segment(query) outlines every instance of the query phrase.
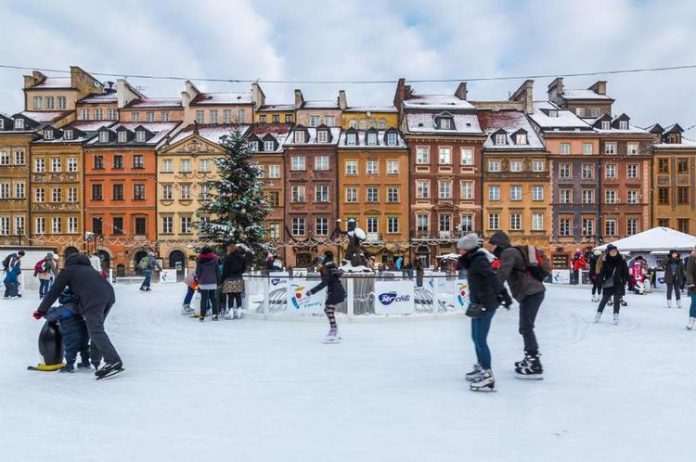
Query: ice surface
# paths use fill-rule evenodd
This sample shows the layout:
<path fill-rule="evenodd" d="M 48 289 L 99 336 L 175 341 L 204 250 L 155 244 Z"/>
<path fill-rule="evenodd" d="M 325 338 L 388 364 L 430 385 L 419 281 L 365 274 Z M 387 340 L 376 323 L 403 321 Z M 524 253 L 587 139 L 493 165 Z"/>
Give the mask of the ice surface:
<path fill-rule="evenodd" d="M 510 366 L 523 355 L 516 310 L 498 312 L 493 320 L 491 342 L 498 394 L 471 393 L 462 378 L 474 361 L 469 322 L 463 315 L 440 319 L 348 321 L 340 316 L 341 345 L 321 344 L 328 327 L 322 320 L 286 321 L 243 320 L 200 323 L 179 314 L 184 285 L 154 285 L 152 293 L 139 293 L 137 285 L 117 287 L 117 303 L 106 326 L 125 363 L 126 373 L 97 383 L 91 375 L 28 372 L 25 367 L 38 361 L 36 338 L 42 324 L 29 315 L 39 302 L 36 292 L 28 292 L 22 300 L 0 300 L 0 461 L 206 461 L 210 460 L 265 461 L 696 461 L 694 441 L 696 332 L 686 332 L 687 309 L 665 309 L 664 292 L 644 296 L 628 295 L 620 326 L 611 325 L 609 307 L 601 324 L 592 324 L 594 313 L 588 288 L 551 287 L 536 324 L 547 376 L 541 383 L 515 380 Z"/>

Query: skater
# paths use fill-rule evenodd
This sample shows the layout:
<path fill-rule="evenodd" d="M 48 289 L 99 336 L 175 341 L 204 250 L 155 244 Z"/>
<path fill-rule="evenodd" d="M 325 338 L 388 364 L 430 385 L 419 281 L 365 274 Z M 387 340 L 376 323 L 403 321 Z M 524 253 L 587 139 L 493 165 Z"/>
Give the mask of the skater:
<path fill-rule="evenodd" d="M 48 252 L 45 258 L 36 263 L 34 270 L 34 276 L 38 278 L 40 283 L 39 294 L 41 300 L 49 290 L 51 282 L 57 274 L 57 266 L 52 252 Z"/>
<path fill-rule="evenodd" d="M 645 259 L 641 256 L 637 256 L 633 262 L 630 267 L 631 283 L 633 293 L 640 295 L 644 295 L 645 293 L 644 281 L 647 273 L 646 268 Z"/>
<path fill-rule="evenodd" d="M 2 263 L 3 270 L 6 274 L 10 269 L 15 266 L 15 265 L 25 254 L 24 250 L 17 251 L 19 252 L 8 254 L 10 255 L 6 256 Z"/>
<path fill-rule="evenodd" d="M 151 291 L 151 280 L 153 272 L 156 268 L 159 271 L 163 270 L 157 261 L 156 256 L 154 252 L 150 252 L 140 260 L 138 267 L 143 270 L 144 275 L 144 279 L 142 284 L 140 288 L 141 291 Z"/>
<path fill-rule="evenodd" d="M 222 276 L 222 303 L 224 308 L 224 299 L 228 300 L 224 316 L 225 319 L 240 319 L 242 316 L 242 299 L 244 295 L 245 289 L 243 274 L 246 270 L 246 262 L 245 257 L 240 248 L 233 244 L 228 246 L 228 252 L 223 261 Z"/>
<path fill-rule="evenodd" d="M 59 295 L 59 306 L 50 308 L 44 317 L 47 321 L 59 323 L 62 336 L 63 347 L 65 360 L 65 366 L 59 371 L 65 373 L 73 373 L 75 369 L 75 362 L 79 352 L 81 361 L 77 366 L 78 369 L 88 370 L 92 367 L 90 365 L 89 344 L 89 337 L 84 317 L 77 313 L 79 312 L 76 298 L 68 288 Z"/>
<path fill-rule="evenodd" d="M 525 357 L 522 361 L 514 363 L 518 378 L 543 379 L 543 368 L 539 358 L 539 349 L 534 330 L 535 321 L 545 295 L 545 286 L 541 281 L 531 275 L 527 257 L 524 252 L 532 249 L 512 247 L 508 235 L 500 230 L 492 235 L 489 241 L 493 253 L 501 262 L 496 274 L 502 285 L 507 280 L 513 297 L 519 304 L 519 333 L 523 336 Z"/>
<path fill-rule="evenodd" d="M 577 248 L 574 254 L 572 262 L 572 278 L 573 284 L 580 284 L 581 278 L 581 272 L 585 267 L 587 263 L 584 255 L 580 248 Z"/>
<path fill-rule="evenodd" d="M 329 322 L 330 329 L 325 338 L 325 343 L 336 343 L 340 341 L 335 314 L 336 306 L 344 301 L 346 293 L 340 280 L 342 273 L 333 260 L 334 256 L 331 251 L 325 251 L 319 261 L 319 269 L 321 276 L 321 282 L 305 294 L 311 296 L 326 288 L 327 294 L 324 311 Z"/>
<path fill-rule="evenodd" d="M 184 281 L 187 287 L 187 291 L 182 305 L 181 312 L 182 315 L 193 315 L 195 311 L 191 306 L 191 302 L 193 298 L 198 287 L 194 277 L 194 272 L 189 272 L 186 276 Z"/>
<path fill-rule="evenodd" d="M 691 300 L 689 314 L 689 322 L 687 326 L 687 330 L 692 330 L 695 328 L 696 318 L 696 247 L 692 251 L 687 263 L 686 272 L 686 284 L 689 296 Z"/>
<path fill-rule="evenodd" d="M 620 255 L 616 246 L 610 243 L 607 247 L 607 253 L 604 258 L 601 271 L 598 276 L 603 288 L 603 295 L 598 308 L 595 318 L 595 323 L 599 322 L 604 309 L 610 299 L 613 299 L 613 322 L 616 326 L 619 321 L 619 314 L 622 303 L 622 298 L 625 293 L 625 286 L 630 280 L 630 276 L 627 264 L 624 258 Z"/>
<path fill-rule="evenodd" d="M 601 295 L 602 289 L 601 285 L 598 280 L 598 273 L 601 269 L 600 263 L 602 256 L 602 252 L 599 250 L 595 250 L 589 260 L 589 277 L 592 284 L 592 302 L 599 302 Z"/>
<path fill-rule="evenodd" d="M 198 286 L 201 295 L 200 306 L 200 315 L 199 320 L 203 322 L 207 313 L 208 303 L 212 308 L 212 321 L 218 321 L 218 302 L 216 292 L 218 288 L 219 280 L 218 263 L 219 263 L 217 255 L 213 252 L 211 248 L 206 246 L 202 248 L 201 252 L 198 257 L 194 274 L 194 279 Z"/>
<path fill-rule="evenodd" d="M 6 271 L 4 280 L 5 290 L 4 298 L 18 298 L 22 296 L 19 293 L 19 277 L 21 273 L 21 259 L 19 258 L 14 259 L 12 264 Z"/>
<path fill-rule="evenodd" d="M 91 342 L 90 360 L 96 369 L 99 365 L 103 356 L 106 364 L 95 372 L 98 379 L 106 377 L 123 371 L 123 365 L 121 359 L 104 329 L 104 323 L 115 301 L 115 296 L 112 286 L 92 267 L 88 257 L 84 255 L 73 254 L 67 258 L 64 269 L 59 273 L 50 289 L 33 315 L 37 320 L 44 316 L 66 287 L 70 287 L 71 292 L 78 298 L 78 313 L 84 317 Z"/>
<path fill-rule="evenodd" d="M 664 264 L 664 279 L 667 286 L 667 308 L 672 308 L 672 292 L 675 295 L 677 308 L 682 308 L 681 303 L 681 290 L 684 279 L 684 267 L 678 251 L 674 250 L 670 250 L 669 255 Z"/>
<path fill-rule="evenodd" d="M 487 340 L 492 320 L 499 305 L 502 291 L 508 292 L 500 283 L 487 256 L 480 248 L 478 234 L 470 233 L 459 239 L 457 243 L 457 248 L 460 254 L 459 266 L 467 270 L 470 293 L 470 305 L 481 306 L 486 310 L 481 313 L 480 317 L 472 317 L 471 324 L 471 334 L 477 358 L 477 362 L 471 372 L 467 373 L 465 377 L 467 381 L 471 382 L 470 387 L 471 391 L 493 391 L 495 387 L 495 382 L 491 367 L 491 355 Z"/>

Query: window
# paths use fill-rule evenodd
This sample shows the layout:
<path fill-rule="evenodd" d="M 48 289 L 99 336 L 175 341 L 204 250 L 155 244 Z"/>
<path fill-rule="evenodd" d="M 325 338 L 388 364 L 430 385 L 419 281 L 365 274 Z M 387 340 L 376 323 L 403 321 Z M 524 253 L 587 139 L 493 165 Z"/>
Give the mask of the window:
<path fill-rule="evenodd" d="M 40 96 L 34 96 L 33 99 L 33 108 L 36 109 L 41 109 L 42 107 L 42 97 Z"/>
<path fill-rule="evenodd" d="M 688 187 L 681 186 L 677 187 L 677 204 L 682 205 L 688 205 L 690 201 L 689 200 L 689 194 L 690 188 Z"/>
<path fill-rule="evenodd" d="M 357 175 L 358 173 L 358 161 L 356 160 L 347 160 L 345 163 L 345 171 L 346 175 Z"/>
<path fill-rule="evenodd" d="M 468 233 L 473 232 L 473 217 L 474 216 L 466 214 L 468 215 L 462 215 L 461 217 L 460 226 L 460 230 L 465 233 Z"/>
<path fill-rule="evenodd" d="M 294 142 L 297 143 L 304 143 L 306 138 L 305 133 L 305 131 L 299 130 L 294 132 Z"/>
<path fill-rule="evenodd" d="M 120 235 L 124 234 L 124 222 L 123 217 L 113 217 L 112 220 L 113 225 L 112 228 L 112 234 L 116 235 Z"/>
<path fill-rule="evenodd" d="M 559 221 L 559 235 L 562 236 L 571 236 L 572 232 L 572 219 L 566 218 L 560 218 Z"/>
<path fill-rule="evenodd" d="M 134 228 L 135 232 L 133 232 L 137 235 L 146 235 L 147 231 L 147 222 L 145 217 L 136 217 L 134 220 Z"/>
<path fill-rule="evenodd" d="M 528 144 L 527 138 L 527 134 L 525 133 L 517 133 L 515 136 L 515 143 L 518 145 L 524 145 Z"/>
<path fill-rule="evenodd" d="M 606 164 L 605 167 L 605 178 L 611 179 L 615 179 L 616 177 L 616 164 Z"/>
<path fill-rule="evenodd" d="M 200 124 L 204 124 L 204 111 L 202 110 L 196 110 L 195 115 L 195 119 L 196 123 Z"/>
<path fill-rule="evenodd" d="M 66 101 L 66 97 L 64 96 L 59 96 L 57 97 L 58 109 L 66 109 L 67 107 Z"/>
<path fill-rule="evenodd" d="M 591 189 L 583 189 L 582 192 L 582 203 L 587 205 L 588 204 L 594 204 L 595 202 L 595 191 Z"/>
<path fill-rule="evenodd" d="M 511 160 L 509 166 L 510 164 L 510 171 L 513 172 L 522 172 L 523 168 L 522 167 L 522 162 L 518 160 Z"/>
<path fill-rule="evenodd" d="M 46 96 L 45 101 L 46 105 L 46 109 L 54 109 L 55 107 L 55 98 L 52 96 Z"/>
<path fill-rule="evenodd" d="M 161 121 L 166 122 L 167 122 L 170 120 L 170 116 L 169 112 L 162 112 L 161 115 Z"/>
<path fill-rule="evenodd" d="M 154 122 L 155 120 L 155 113 L 151 111 L 147 111 L 149 112 L 146 112 L 146 121 L 149 122 Z"/>
<path fill-rule="evenodd" d="M 271 152 L 275 150 L 275 142 L 272 140 L 268 140 L 264 141 L 264 151 L 269 152 Z"/>
<path fill-rule="evenodd" d="M 10 234 L 10 217 L 6 217 L 2 216 L 4 217 L 0 217 L 0 235 L 2 235 L 6 236 Z"/>
<path fill-rule="evenodd" d="M 517 185 L 510 187 L 510 199 L 514 201 L 518 201 L 522 199 L 522 187 Z"/>
<path fill-rule="evenodd" d="M 258 141 L 250 141 L 249 144 L 249 150 L 252 152 L 258 152 L 259 146 L 259 145 Z"/>
<path fill-rule="evenodd" d="M 595 220 L 591 218 L 583 218 L 582 221 L 582 235 L 586 237 L 590 237 L 594 235 L 595 233 L 594 229 L 595 227 Z"/>
<path fill-rule="evenodd" d="M 571 204 L 572 202 L 572 190 L 570 189 L 561 189 L 559 193 L 559 199 L 561 204 Z"/>
<path fill-rule="evenodd" d="M 520 231 L 522 228 L 522 217 L 521 213 L 515 212 L 511 212 L 510 214 L 510 218 L 509 229 L 512 231 Z"/>
<path fill-rule="evenodd" d="M 179 185 L 180 191 L 180 199 L 183 200 L 191 200 L 191 185 L 189 184 L 181 184 Z"/>
<path fill-rule="evenodd" d="M 398 141 L 397 134 L 396 132 L 391 131 L 387 133 L 387 145 L 390 146 L 396 146 Z"/>
<path fill-rule="evenodd" d="M 670 203 L 670 189 L 666 187 L 659 187 L 658 190 L 658 204 L 661 205 L 669 205 Z"/>
<path fill-rule="evenodd" d="M 474 182 L 469 180 L 461 180 L 460 183 L 460 193 L 461 199 L 466 200 L 474 200 Z"/>
<path fill-rule="evenodd" d="M 270 223 L 268 227 L 268 235 L 269 239 L 276 240 L 280 239 L 281 231 L 280 233 L 281 227 L 280 223 Z"/>
<path fill-rule="evenodd" d="M 46 232 L 45 227 L 45 218 L 43 217 L 37 217 L 35 220 L 35 232 L 38 234 L 43 234 Z"/>
<path fill-rule="evenodd" d="M 145 200 L 145 185 L 143 184 L 134 184 L 133 197 L 134 200 Z"/>
<path fill-rule="evenodd" d="M 112 187 L 112 199 L 115 200 L 119 200 L 119 201 L 124 199 L 124 191 L 123 184 L 114 184 Z"/>
<path fill-rule="evenodd" d="M 639 144 L 637 143 L 628 143 L 627 146 L 627 154 L 630 155 L 635 155 L 639 154 Z"/>
<path fill-rule="evenodd" d="M 22 181 L 15 183 L 15 187 L 14 196 L 17 199 L 24 199 L 25 197 L 26 192 L 25 183 Z"/>
<path fill-rule="evenodd" d="M 677 230 L 683 233 L 689 234 L 689 219 L 687 218 L 678 218 L 677 221 Z"/>
<path fill-rule="evenodd" d="M 583 145 L 582 149 L 583 155 L 591 155 L 593 152 L 593 147 L 591 143 L 583 143 Z"/>
<path fill-rule="evenodd" d="M 447 233 L 451 232 L 452 228 L 452 215 L 448 214 L 440 214 L 439 217 L 439 229 L 440 233 Z"/>
<path fill-rule="evenodd" d="M 10 165 L 10 155 L 9 151 L 0 151 L 0 165 Z"/>
<path fill-rule="evenodd" d="M 35 190 L 34 199 L 35 197 L 35 202 L 40 203 L 46 202 L 45 201 L 46 197 L 45 196 L 45 189 L 41 188 L 36 188 Z"/>
<path fill-rule="evenodd" d="M 173 232 L 173 217 L 171 216 L 163 216 L 162 219 L 162 233 L 165 234 L 172 234 Z"/>
<path fill-rule="evenodd" d="M 124 130 L 117 132 L 117 141 L 120 143 L 126 143 L 128 140 L 128 132 L 127 132 Z"/>
<path fill-rule="evenodd" d="M 349 145 L 353 145 L 351 146 L 357 145 L 357 134 L 352 132 L 346 134 L 346 144 Z"/>
<path fill-rule="evenodd" d="M 618 202 L 617 199 L 617 191 L 615 190 L 606 190 L 605 193 L 605 202 L 608 204 L 614 204 Z"/>
<path fill-rule="evenodd" d="M 268 196 L 268 200 L 273 207 L 278 207 L 280 204 L 280 193 L 277 191 L 271 191 Z"/>
<path fill-rule="evenodd" d="M 61 172 L 62 168 L 62 163 L 60 158 L 52 158 L 51 161 L 51 171 L 54 172 Z"/>
<path fill-rule="evenodd" d="M 372 131 L 367 133 L 367 145 L 370 146 L 376 146 L 377 144 L 377 133 Z"/>
<path fill-rule="evenodd" d="M 439 188 L 439 199 L 451 199 L 452 197 L 452 181 L 448 180 L 444 181 L 440 181 L 438 182 Z"/>
<path fill-rule="evenodd" d="M 627 167 L 627 178 L 631 179 L 635 179 L 639 177 L 639 174 L 638 165 L 634 164 L 629 164 Z"/>
<path fill-rule="evenodd" d="M 430 186 L 430 180 L 416 180 L 416 199 L 428 199 L 430 196 L 429 192 Z"/>
<path fill-rule="evenodd" d="M 224 109 L 223 112 L 223 123 L 226 124 L 230 124 L 231 122 L 231 110 L 229 109 Z"/>
<path fill-rule="evenodd" d="M 182 234 L 191 234 L 192 232 L 192 217 L 190 216 L 184 216 L 180 217 L 180 229 Z"/>
<path fill-rule="evenodd" d="M 444 130 L 448 130 L 452 129 L 452 119 L 448 117 L 444 117 L 439 119 L 439 128 Z"/>
<path fill-rule="evenodd" d="M 378 188 L 374 187 L 367 187 L 366 190 L 366 202 L 369 203 L 377 203 L 378 201 L 378 197 L 379 193 Z"/>
<path fill-rule="evenodd" d="M 598 107 L 592 107 L 591 110 L 591 117 L 596 118 L 600 116 L 600 108 Z"/>
<path fill-rule="evenodd" d="M 144 130 L 137 130 L 136 133 L 136 141 L 141 143 L 146 141 L 146 134 Z"/>
<path fill-rule="evenodd" d="M 496 186 L 489 186 L 488 191 L 488 196 L 489 200 L 496 201 L 500 200 L 500 186 L 494 185 Z"/>
<path fill-rule="evenodd" d="M 276 164 L 272 164 L 268 166 L 269 178 L 275 179 L 280 178 L 280 165 Z"/>
<path fill-rule="evenodd" d="M 569 155 L 570 153 L 570 144 L 568 143 L 561 143 L 560 146 L 560 154 L 565 155 Z"/>
<path fill-rule="evenodd" d="M 399 218 L 397 217 L 388 217 L 387 220 L 387 233 L 390 234 L 396 234 L 400 232 L 399 222 Z"/>
<path fill-rule="evenodd" d="M 317 127 L 319 124 L 319 116 L 315 115 L 310 115 L 309 120 L 309 126 L 312 127 Z"/>
<path fill-rule="evenodd" d="M 658 173 L 663 174 L 668 174 L 669 172 L 669 159 L 658 159 Z"/>
<path fill-rule="evenodd" d="M 204 173 L 209 173 L 210 171 L 210 159 L 200 159 L 199 168 L 199 172 Z"/>
<path fill-rule="evenodd" d="M 94 169 L 98 170 L 104 168 L 104 159 L 102 155 L 95 155 L 93 159 L 93 165 Z"/>
<path fill-rule="evenodd" d="M 357 194 L 357 188 L 353 187 L 347 187 L 345 190 L 345 202 L 350 203 L 355 203 L 358 201 Z"/>
<path fill-rule="evenodd" d="M 41 173 L 45 172 L 45 159 L 43 158 L 35 158 L 34 165 L 34 171 L 37 173 Z"/>
<path fill-rule="evenodd" d="M 17 130 L 24 130 L 25 126 L 25 122 L 24 119 L 20 118 L 16 118 L 14 122 L 15 122 L 14 127 Z"/>
<path fill-rule="evenodd" d="M 488 163 L 488 171 L 491 172 L 499 172 L 502 170 L 501 165 L 501 161 L 499 160 L 489 160 Z"/>
<path fill-rule="evenodd" d="M 378 161 L 376 160 L 368 160 L 366 164 L 366 173 L 369 175 L 376 175 L 379 173 L 378 170 Z"/>
<path fill-rule="evenodd" d="M 320 143 L 326 143 L 329 141 L 328 136 L 328 131 L 326 130 L 318 130 L 317 133 L 317 142 Z"/>
<path fill-rule="evenodd" d="M 585 115 L 585 108 L 583 107 L 576 107 L 576 115 L 579 117 L 584 117 Z"/>
<path fill-rule="evenodd" d="M 101 235 L 103 234 L 103 221 L 101 217 L 93 217 L 92 220 L 92 231 L 94 234 Z"/>
<path fill-rule="evenodd" d="M 634 189 L 627 191 L 627 203 L 630 204 L 638 204 L 639 202 L 639 191 Z"/>
<path fill-rule="evenodd" d="M 627 235 L 633 235 L 638 233 L 639 231 L 639 220 L 635 218 L 629 218 L 626 225 L 627 227 Z"/>
<path fill-rule="evenodd" d="M 63 133 L 63 138 L 66 140 L 70 140 L 74 139 L 74 131 L 71 129 L 65 129 Z"/>
<path fill-rule="evenodd" d="M 669 218 L 665 219 L 664 218 L 660 218 L 659 220 L 658 218 L 658 226 L 663 227 L 671 227 Z"/>
<path fill-rule="evenodd" d="M 462 147 L 460 151 L 461 159 L 461 165 L 470 166 L 474 165 L 474 159 L 473 148 L 466 147 Z"/>
<path fill-rule="evenodd" d="M 430 162 L 430 148 L 427 146 L 416 146 L 416 164 L 423 165 L 428 165 Z"/>
<path fill-rule="evenodd" d="M 628 130 L 629 126 L 628 123 L 629 122 L 625 120 L 621 120 L 620 122 L 619 120 L 619 129 L 622 130 Z"/>
<path fill-rule="evenodd" d="M 399 161 L 395 160 L 388 160 L 387 163 L 387 174 L 390 175 L 397 175 L 399 172 Z"/>
<path fill-rule="evenodd" d="M 0 199 L 7 199 L 11 198 L 10 193 L 10 183 L 0 183 Z"/>
<path fill-rule="evenodd" d="M 138 122 L 139 120 L 139 113 L 135 112 L 131 114 L 131 121 L 134 122 Z"/>
<path fill-rule="evenodd" d="M 544 172 L 545 170 L 545 161 L 543 160 L 534 160 L 532 164 L 532 168 L 533 172 Z"/>
<path fill-rule="evenodd" d="M 541 212 L 533 212 L 532 215 L 532 230 L 535 231 L 540 231 L 544 229 L 544 214 Z"/>
<path fill-rule="evenodd" d="M 499 213 L 489 213 L 488 216 L 488 228 L 491 230 L 496 230 L 500 229 L 500 217 Z"/>
<path fill-rule="evenodd" d="M 118 118 L 118 113 L 117 109 L 108 109 L 107 112 L 108 120 L 117 120 Z"/>
<path fill-rule="evenodd" d="M 302 171 L 306 170 L 305 160 L 305 156 L 292 156 L 291 161 L 291 170 L 294 171 Z"/>
<path fill-rule="evenodd" d="M 417 214 L 416 217 L 416 227 L 417 231 L 421 233 L 428 232 L 429 230 L 429 215 L 425 214 Z"/>
<path fill-rule="evenodd" d="M 75 187 L 69 187 L 68 190 L 67 201 L 70 203 L 77 203 L 78 199 L 78 189 Z"/>
<path fill-rule="evenodd" d="M 605 221 L 605 235 L 608 236 L 616 236 L 617 229 L 616 226 L 616 220 L 614 219 L 608 219 L 606 220 Z"/>
<path fill-rule="evenodd" d="M 74 216 L 70 216 L 69 218 L 68 216 L 68 226 L 67 233 L 72 234 L 74 234 L 78 232 L 78 218 Z"/>
<path fill-rule="evenodd" d="M 536 185 L 532 186 L 532 200 L 536 201 L 540 201 L 544 200 L 544 186 L 542 185 Z"/>
<path fill-rule="evenodd" d="M 677 173 L 680 174 L 688 174 L 689 172 L 689 160 L 687 159 L 679 158 L 681 159 L 677 159 Z"/>
<path fill-rule="evenodd" d="M 172 171 L 172 166 L 173 164 L 171 159 L 164 159 L 162 162 L 162 171 L 165 173 L 171 173 Z"/>
<path fill-rule="evenodd" d="M 315 188 L 315 202 L 320 203 L 325 203 L 329 202 L 329 187 L 326 185 L 316 185 Z"/>
<path fill-rule="evenodd" d="M 503 145 L 507 144 L 507 135 L 502 133 L 500 133 L 495 135 L 494 144 L 497 145 Z"/>
<path fill-rule="evenodd" d="M 378 233 L 378 219 L 374 217 L 368 217 L 367 220 L 367 233 L 373 234 Z"/>
<path fill-rule="evenodd" d="M 162 187 L 162 199 L 165 200 L 173 200 L 173 185 L 171 184 L 163 184 Z"/>
<path fill-rule="evenodd" d="M 320 217 L 315 219 L 315 234 L 321 236 L 327 236 L 328 234 L 328 218 L 322 217 Z"/>
<path fill-rule="evenodd" d="M 245 120 L 245 109 L 241 108 L 237 109 L 237 122 L 239 123 L 243 123 Z"/>
<path fill-rule="evenodd" d="M 583 180 L 590 179 L 594 179 L 595 175 L 595 166 L 592 164 L 582 164 L 582 178 Z"/>
<path fill-rule="evenodd" d="M 305 189 L 305 185 L 293 185 L 291 188 L 291 202 L 296 203 L 302 203 L 306 201 Z"/>
<path fill-rule="evenodd" d="M 210 110 L 209 115 L 209 119 L 211 124 L 217 124 L 218 122 L 218 111 L 216 110 Z"/>
<path fill-rule="evenodd" d="M 25 224 L 25 217 L 23 216 L 16 216 L 15 219 L 15 233 L 18 235 L 24 235 L 25 229 L 26 229 Z"/>
<path fill-rule="evenodd" d="M 285 119 L 285 123 L 293 123 L 294 121 L 294 116 L 291 114 L 286 114 L 284 118 Z"/>
<path fill-rule="evenodd" d="M 293 218 L 292 221 L 292 234 L 296 236 L 300 235 L 305 235 L 305 219 L 303 218 Z"/>
<path fill-rule="evenodd" d="M 190 173 L 191 171 L 191 160 L 189 159 L 182 159 L 180 162 L 180 172 L 183 173 Z"/>
<path fill-rule="evenodd" d="M 14 159 L 15 165 L 25 165 L 25 154 L 24 150 L 15 150 L 14 153 Z"/>
<path fill-rule="evenodd" d="M 316 156 L 314 160 L 315 160 L 315 167 L 314 165 L 315 170 L 320 171 L 328 171 L 330 167 L 329 166 L 329 156 L 322 155 L 320 156 Z"/>
<path fill-rule="evenodd" d="M 144 167 L 144 162 L 143 155 L 134 155 L 133 158 L 133 168 L 136 169 L 143 169 Z"/>
<path fill-rule="evenodd" d="M 452 151 L 451 147 L 439 147 L 438 151 L 439 153 L 439 164 L 442 165 L 451 165 L 452 163 L 451 155 Z"/>
<path fill-rule="evenodd" d="M 45 140 L 53 140 L 54 138 L 54 131 L 51 129 L 47 129 L 43 132 L 43 136 Z"/>

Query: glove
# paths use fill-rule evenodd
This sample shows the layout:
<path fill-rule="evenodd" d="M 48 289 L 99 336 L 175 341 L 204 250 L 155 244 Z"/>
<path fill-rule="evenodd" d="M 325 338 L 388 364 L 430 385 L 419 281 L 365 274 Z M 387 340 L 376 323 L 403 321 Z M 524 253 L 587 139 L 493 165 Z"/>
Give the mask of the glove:
<path fill-rule="evenodd" d="M 308 290 L 305 294 L 305 297 L 309 297 L 308 298 L 312 296 L 312 293 L 309 291 Z"/>
<path fill-rule="evenodd" d="M 32 313 L 32 316 L 37 320 L 38 320 L 42 319 L 43 315 L 43 313 L 37 310 Z"/>

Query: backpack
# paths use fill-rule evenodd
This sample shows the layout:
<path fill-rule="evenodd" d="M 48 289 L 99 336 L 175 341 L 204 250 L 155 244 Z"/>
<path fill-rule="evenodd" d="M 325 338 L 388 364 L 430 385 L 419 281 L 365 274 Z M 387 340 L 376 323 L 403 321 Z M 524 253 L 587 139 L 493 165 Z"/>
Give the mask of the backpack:
<path fill-rule="evenodd" d="M 150 258 L 149 256 L 144 256 L 140 261 L 138 265 L 139 269 L 144 270 L 148 269 L 150 261 L 149 262 Z"/>
<path fill-rule="evenodd" d="M 34 273 L 43 273 L 47 271 L 47 263 L 45 259 L 41 260 L 35 264 L 34 269 Z"/>
<path fill-rule="evenodd" d="M 547 278 L 551 276 L 552 265 L 550 260 L 543 250 L 533 246 L 517 246 L 516 249 L 522 254 L 526 269 L 526 273 L 538 281 L 542 282 Z"/>

